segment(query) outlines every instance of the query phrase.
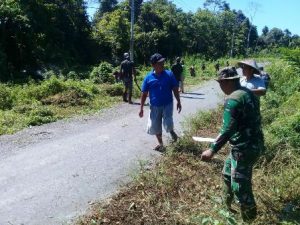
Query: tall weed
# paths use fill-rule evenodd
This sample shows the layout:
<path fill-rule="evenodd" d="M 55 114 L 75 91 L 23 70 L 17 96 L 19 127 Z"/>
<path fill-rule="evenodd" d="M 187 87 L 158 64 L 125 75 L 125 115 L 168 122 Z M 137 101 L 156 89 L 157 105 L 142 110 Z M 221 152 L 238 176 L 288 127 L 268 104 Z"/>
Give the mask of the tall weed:
<path fill-rule="evenodd" d="M 13 98 L 11 93 L 11 89 L 6 85 L 0 84 L 0 110 L 8 110 L 12 108 L 13 104 Z"/>

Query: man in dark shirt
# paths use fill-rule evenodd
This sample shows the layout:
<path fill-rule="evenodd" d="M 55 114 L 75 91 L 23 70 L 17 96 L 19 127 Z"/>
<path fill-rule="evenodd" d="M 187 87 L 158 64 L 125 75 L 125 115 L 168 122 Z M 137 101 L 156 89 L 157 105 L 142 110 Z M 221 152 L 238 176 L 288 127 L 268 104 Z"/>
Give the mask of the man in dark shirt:
<path fill-rule="evenodd" d="M 180 62 L 181 61 L 180 57 L 177 57 L 176 59 L 176 63 L 172 65 L 171 70 L 173 73 L 181 88 L 181 92 L 183 92 L 183 85 L 182 81 L 183 82 L 182 78 L 183 68 Z"/>
<path fill-rule="evenodd" d="M 133 80 L 133 79 L 137 79 L 135 77 L 135 72 L 134 65 L 132 61 L 130 61 L 129 53 L 124 53 L 124 61 L 121 62 L 121 66 L 120 70 L 121 78 L 123 81 L 124 86 L 123 99 L 124 102 L 129 102 L 127 103 L 132 104 L 132 99 L 131 101 L 132 96 Z M 127 98 L 128 95 L 128 100 Z"/>
<path fill-rule="evenodd" d="M 218 72 L 220 68 L 220 64 L 218 60 L 216 64 L 215 63 L 215 68 L 216 72 Z"/>

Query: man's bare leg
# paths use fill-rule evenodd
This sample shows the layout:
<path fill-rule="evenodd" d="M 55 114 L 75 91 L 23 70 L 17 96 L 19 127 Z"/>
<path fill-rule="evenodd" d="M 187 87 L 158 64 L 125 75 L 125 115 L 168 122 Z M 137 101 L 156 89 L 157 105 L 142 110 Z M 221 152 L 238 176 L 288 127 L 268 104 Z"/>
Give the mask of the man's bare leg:
<path fill-rule="evenodd" d="M 163 146 L 162 134 L 160 133 L 161 134 L 156 134 L 156 137 L 160 146 Z"/>
<path fill-rule="evenodd" d="M 162 134 L 156 134 L 156 137 L 158 141 L 159 145 L 158 145 L 153 149 L 160 152 L 162 152 L 164 151 L 163 141 L 162 138 Z"/>

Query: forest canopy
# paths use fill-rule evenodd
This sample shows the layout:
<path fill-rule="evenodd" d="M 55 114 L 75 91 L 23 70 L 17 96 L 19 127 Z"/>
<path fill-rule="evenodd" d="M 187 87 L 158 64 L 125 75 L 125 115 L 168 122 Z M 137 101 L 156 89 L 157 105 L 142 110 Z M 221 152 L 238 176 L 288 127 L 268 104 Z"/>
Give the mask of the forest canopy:
<path fill-rule="evenodd" d="M 0 4 L 0 81 L 6 81 L 29 77 L 38 78 L 40 74 L 50 69 L 65 69 L 83 66 L 95 65 L 102 61 L 107 61 L 115 65 L 119 63 L 124 52 L 128 51 L 130 38 L 130 0 L 121 1 L 99 0 L 99 7 L 92 21 L 89 21 L 87 13 L 87 3 L 83 0 L 2 0 Z M 207 0 L 202 7 L 194 13 L 184 12 L 171 2 L 166 0 L 155 0 L 144 2 L 140 0 L 135 0 L 135 23 L 134 27 L 135 39 L 135 45 L 134 58 L 137 63 L 148 63 L 148 58 L 153 52 L 158 51 L 172 60 L 177 55 L 192 54 L 197 54 L 206 59 L 214 59 L 225 56 L 242 56 L 264 50 L 269 50 L 280 47 L 287 47 L 294 48 L 300 46 L 300 39 L 298 35 L 294 35 L 288 30 L 264 27 L 259 37 L 255 24 L 240 10 L 231 10 L 229 5 L 226 1 L 214 0 Z"/>

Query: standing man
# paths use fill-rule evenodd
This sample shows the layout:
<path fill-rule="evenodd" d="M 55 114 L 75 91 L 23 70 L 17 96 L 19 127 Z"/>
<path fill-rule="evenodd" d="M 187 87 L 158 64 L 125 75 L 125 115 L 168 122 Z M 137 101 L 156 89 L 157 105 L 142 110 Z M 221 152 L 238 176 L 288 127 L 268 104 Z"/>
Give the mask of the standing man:
<path fill-rule="evenodd" d="M 227 207 L 231 210 L 231 204 L 235 195 L 239 203 L 242 217 L 244 221 L 250 221 L 255 219 L 257 214 L 256 205 L 252 190 L 252 170 L 254 164 L 264 149 L 264 144 L 263 135 L 261 127 L 261 119 L 258 99 L 249 89 L 240 86 L 239 77 L 234 67 L 226 67 L 219 72 L 219 76 L 217 80 L 223 92 L 227 95 L 223 117 L 223 124 L 219 134 L 210 148 L 202 153 L 201 158 L 203 161 L 209 160 L 229 141 L 231 148 L 230 154 L 227 158 L 223 169 L 224 187 L 224 199 Z"/>
<path fill-rule="evenodd" d="M 120 72 L 122 80 L 123 80 L 124 88 L 123 97 L 123 101 L 128 103 L 131 104 L 133 103 L 131 99 L 132 98 L 133 80 L 134 79 L 136 79 L 135 74 L 135 70 L 133 62 L 130 61 L 130 58 L 129 53 L 124 53 L 124 61 L 121 62 Z M 128 95 L 128 100 L 127 98 Z"/>
<path fill-rule="evenodd" d="M 175 64 L 172 65 L 171 70 L 173 73 L 180 86 L 181 92 L 184 93 L 183 80 L 184 79 L 183 74 L 183 68 L 181 64 L 181 59 L 182 58 L 178 57 L 177 56 Z"/>
<path fill-rule="evenodd" d="M 193 65 L 189 68 L 190 74 L 193 78 L 194 77 L 196 76 L 195 69 L 194 65 Z"/>
<path fill-rule="evenodd" d="M 215 68 L 217 74 L 220 68 L 220 64 L 218 60 L 217 63 L 216 62 L 215 67 Z"/>
<path fill-rule="evenodd" d="M 151 135 L 155 135 L 158 141 L 158 145 L 153 149 L 159 151 L 164 151 L 162 136 L 162 123 L 167 133 L 170 132 L 173 141 L 177 141 L 178 135 L 174 132 L 173 113 L 173 93 L 177 101 L 177 108 L 179 114 L 182 108 L 181 104 L 178 89 L 178 83 L 175 78 L 172 72 L 164 69 L 165 58 L 163 58 L 161 54 L 157 53 L 151 56 L 150 61 L 154 71 L 149 72 L 144 79 L 142 87 L 141 104 L 139 115 L 142 118 L 144 114 L 143 109 L 146 99 L 149 92 L 150 104 L 150 114 L 147 127 L 147 133 Z"/>
<path fill-rule="evenodd" d="M 251 90 L 255 95 L 259 97 L 265 95 L 266 93 L 266 89 L 264 81 L 261 79 L 259 75 L 255 75 L 258 74 L 260 74 L 260 71 L 255 60 L 246 60 L 238 62 L 239 67 L 241 67 L 242 68 L 243 76 L 240 81 L 241 85 L 242 86 L 247 88 Z"/>
<path fill-rule="evenodd" d="M 205 71 L 206 67 L 204 62 L 203 62 L 201 67 L 203 72 Z"/>

